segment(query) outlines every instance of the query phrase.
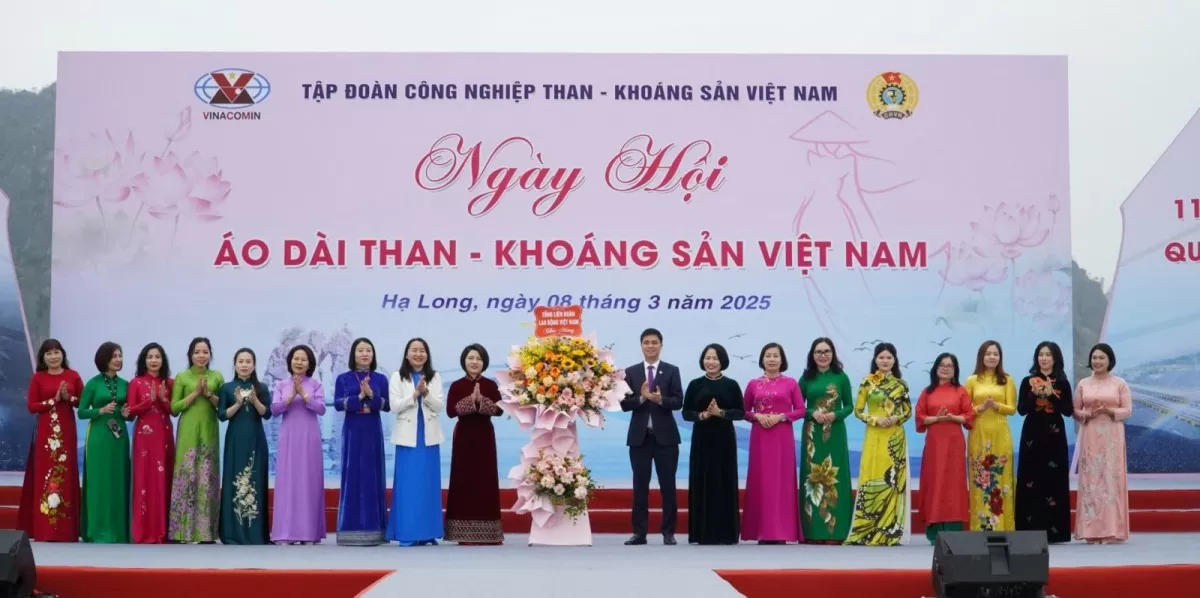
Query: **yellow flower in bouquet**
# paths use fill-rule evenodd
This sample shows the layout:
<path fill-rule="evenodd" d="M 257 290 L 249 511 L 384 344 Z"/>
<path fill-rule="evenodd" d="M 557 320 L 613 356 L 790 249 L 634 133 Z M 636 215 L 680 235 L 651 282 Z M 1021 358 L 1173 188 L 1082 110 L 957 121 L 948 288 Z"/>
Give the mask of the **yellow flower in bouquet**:
<path fill-rule="evenodd" d="M 560 337 L 537 338 L 533 337 L 523 346 L 516 349 L 509 374 L 513 384 L 512 395 L 523 406 L 542 406 L 564 412 L 583 411 L 602 411 L 608 391 L 612 390 L 619 377 L 614 375 L 615 367 L 606 356 L 602 357 L 597 347 L 590 341 L 582 338 Z"/>

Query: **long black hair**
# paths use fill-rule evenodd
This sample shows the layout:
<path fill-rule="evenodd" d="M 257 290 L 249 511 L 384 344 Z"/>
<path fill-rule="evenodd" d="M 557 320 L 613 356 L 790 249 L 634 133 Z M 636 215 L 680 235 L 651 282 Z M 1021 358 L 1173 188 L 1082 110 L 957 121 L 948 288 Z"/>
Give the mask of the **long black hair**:
<path fill-rule="evenodd" d="M 947 352 L 942 352 L 934 361 L 930 373 L 930 383 L 925 392 L 932 392 L 940 385 L 941 381 L 938 372 L 941 362 L 947 358 L 951 359 L 953 366 L 953 374 L 949 384 L 954 387 L 958 387 L 961 385 L 959 380 L 960 376 L 960 367 L 958 359 L 954 354 Z"/>
<path fill-rule="evenodd" d="M 998 362 L 994 370 L 995 383 L 1002 386 L 1007 383 L 1008 376 L 1004 370 L 1003 365 L 1003 350 L 999 342 L 994 340 L 987 340 L 981 344 L 977 353 L 974 375 L 981 378 L 988 371 L 984 363 L 984 359 L 988 348 L 995 347 L 997 351 L 999 358 Z"/>
<path fill-rule="evenodd" d="M 170 369 L 167 355 L 164 348 L 158 342 L 151 342 L 143 347 L 137 358 L 136 367 L 136 377 L 144 376 L 148 374 L 147 360 L 149 351 L 157 349 L 159 351 L 162 363 L 159 372 L 159 378 L 164 381 L 170 379 Z"/>
<path fill-rule="evenodd" d="M 1041 375 L 1041 368 L 1038 362 L 1038 357 L 1042 348 L 1047 348 L 1050 352 L 1054 362 L 1050 376 L 1056 380 L 1066 380 L 1064 361 L 1063 354 L 1060 347 L 1055 342 L 1049 341 L 1043 341 L 1037 345 L 1033 354 L 1032 366 L 1028 372 L 1033 375 Z"/>
<path fill-rule="evenodd" d="M 841 373 L 843 370 L 843 366 L 837 354 L 836 347 L 831 339 L 827 337 L 819 337 L 813 341 L 808 352 L 806 365 L 801 377 L 804 381 L 810 381 L 816 378 L 820 372 L 815 360 L 815 355 L 816 347 L 822 343 L 826 344 L 830 347 L 831 355 L 831 359 L 829 370 L 835 373 Z"/>
<path fill-rule="evenodd" d="M 902 379 L 900 364 L 896 348 L 892 343 L 884 342 L 877 345 L 874 349 L 869 372 L 874 373 L 878 371 L 878 367 L 876 364 L 876 359 L 882 352 L 887 351 L 894 357 L 894 364 L 891 370 L 891 375 L 898 379 Z"/>
<path fill-rule="evenodd" d="M 432 358 L 429 344 L 423 339 L 419 337 L 414 337 L 407 342 L 404 349 L 401 366 L 398 373 L 402 379 L 410 379 L 414 370 L 408 359 L 407 355 L 413 343 L 420 342 L 425 349 L 427 356 L 425 363 L 421 369 L 422 379 L 430 381 L 436 373 L 432 365 Z"/>

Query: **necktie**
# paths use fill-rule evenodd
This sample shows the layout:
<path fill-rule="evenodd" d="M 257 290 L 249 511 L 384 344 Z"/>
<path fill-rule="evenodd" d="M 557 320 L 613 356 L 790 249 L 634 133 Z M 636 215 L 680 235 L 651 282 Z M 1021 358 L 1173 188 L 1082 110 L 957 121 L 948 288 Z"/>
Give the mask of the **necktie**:
<path fill-rule="evenodd" d="M 654 365 L 647 365 L 647 382 L 648 388 L 652 393 L 655 389 Z M 647 421 L 647 426 L 649 430 L 653 430 L 653 422 L 651 416 Z"/>

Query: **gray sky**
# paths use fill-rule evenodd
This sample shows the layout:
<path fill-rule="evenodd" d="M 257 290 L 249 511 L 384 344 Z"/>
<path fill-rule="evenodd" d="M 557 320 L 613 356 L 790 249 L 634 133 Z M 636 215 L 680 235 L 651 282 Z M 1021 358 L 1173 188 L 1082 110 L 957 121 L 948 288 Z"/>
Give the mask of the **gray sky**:
<path fill-rule="evenodd" d="M 1070 61 L 1072 235 L 1075 258 L 1088 270 L 1110 282 L 1118 255 L 1121 230 L 1120 205 L 1200 105 L 1200 51 L 1195 43 L 1195 25 L 1200 22 L 1200 1 L 1194 0 L 776 0 L 565 0 L 451 0 L 446 2 L 379 0 L 240 0 L 218 4 L 178 0 L 3 0 L 0 4 L 0 87 L 39 87 L 54 80 L 58 50 L 195 51 L 424 51 L 810 53 L 1068 54 Z"/>

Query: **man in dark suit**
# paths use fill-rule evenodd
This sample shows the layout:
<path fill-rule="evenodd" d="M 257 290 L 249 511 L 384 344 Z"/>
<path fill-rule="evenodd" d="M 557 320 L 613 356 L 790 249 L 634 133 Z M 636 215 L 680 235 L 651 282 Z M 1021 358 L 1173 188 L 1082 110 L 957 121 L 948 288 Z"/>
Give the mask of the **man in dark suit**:
<path fill-rule="evenodd" d="M 676 545 L 674 536 L 677 520 L 676 475 L 679 454 L 680 436 L 673 412 L 682 408 L 683 396 L 679 368 L 659 360 L 662 344 L 662 335 L 657 329 L 649 328 L 641 333 L 641 345 L 644 361 L 625 369 L 625 379 L 632 391 L 620 402 L 623 411 L 632 412 L 627 437 L 633 476 L 633 506 L 632 515 L 633 535 L 625 545 L 643 545 L 647 543 L 649 485 L 652 464 L 656 472 L 662 499 L 662 532 L 664 545 Z"/>

